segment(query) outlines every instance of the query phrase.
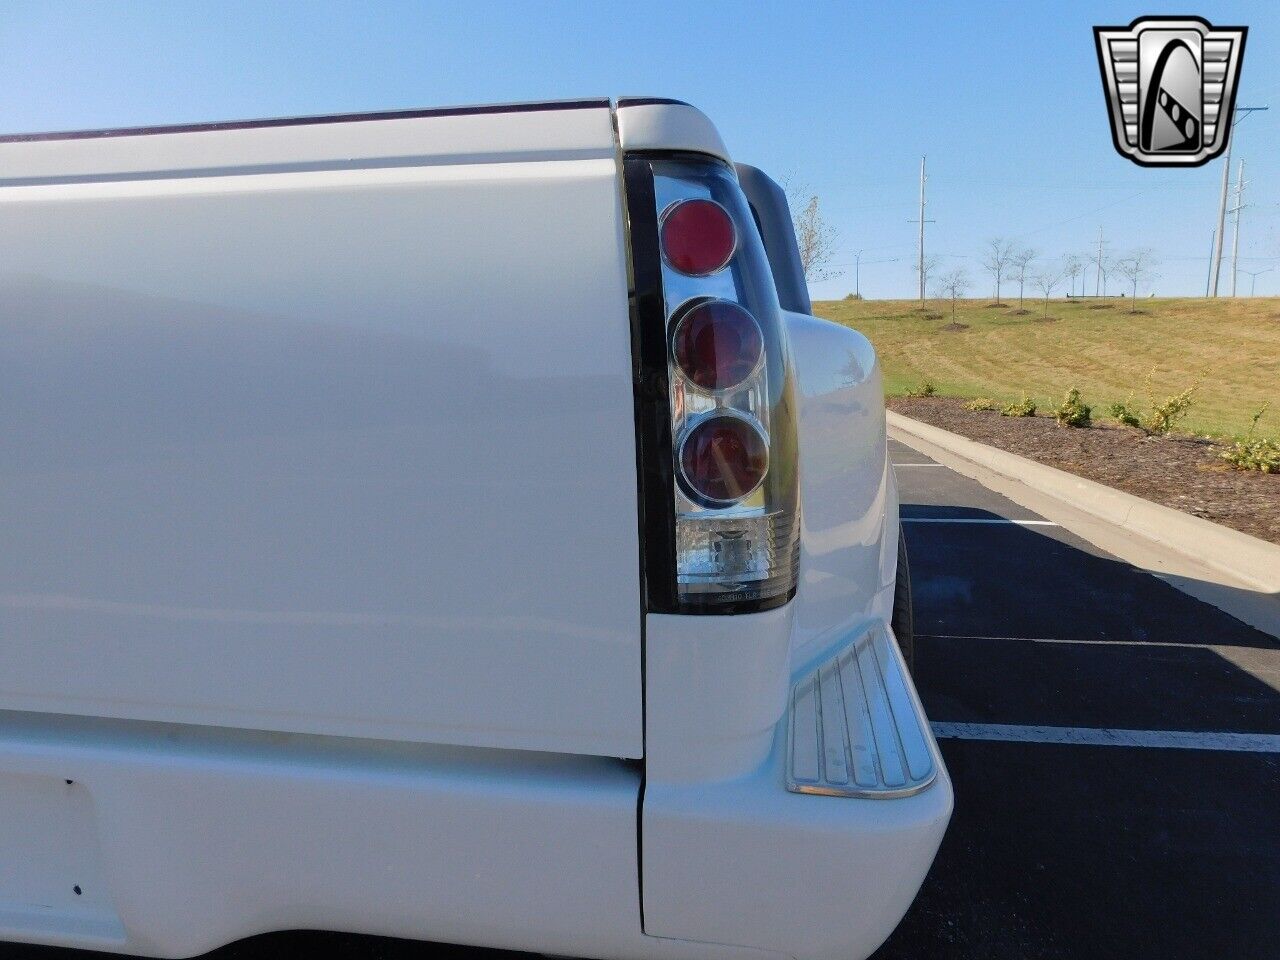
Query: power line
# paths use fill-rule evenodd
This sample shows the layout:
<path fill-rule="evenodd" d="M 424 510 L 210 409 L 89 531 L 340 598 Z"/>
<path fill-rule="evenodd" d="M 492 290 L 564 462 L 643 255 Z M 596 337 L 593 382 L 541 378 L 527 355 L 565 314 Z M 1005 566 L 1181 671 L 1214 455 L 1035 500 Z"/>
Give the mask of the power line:
<path fill-rule="evenodd" d="M 1161 255 L 1161 262 L 1182 261 L 1203 261 L 1204 255 L 1200 255 L 1168 255 L 1170 256 Z M 1242 263 L 1252 261 L 1270 262 L 1280 258 L 1276 256 L 1240 256 L 1239 259 Z"/>
<path fill-rule="evenodd" d="M 1046 230 L 1061 226 L 1085 218 L 1130 201 L 1151 191 L 1145 189 L 1134 194 L 1060 221 L 1039 227 L 1013 235 L 1011 239 L 1018 239 Z"/>
<path fill-rule="evenodd" d="M 998 187 L 1003 190 L 1020 189 L 1041 191 L 1046 190 L 1119 190 L 1132 189 L 1134 182 L 1116 183 L 1049 183 L 1025 181 L 1009 181 L 998 179 L 961 178 L 947 177 L 948 183 Z M 1150 183 L 1143 183 L 1144 190 L 1158 190 L 1162 189 L 1181 190 L 1186 189 L 1186 183 L 1181 181 L 1157 181 Z"/>
<path fill-rule="evenodd" d="M 829 265 L 835 268 L 847 268 L 851 266 L 856 266 L 859 262 L 863 265 L 873 265 L 900 262 L 903 258 L 899 257 L 874 260 L 868 260 L 855 258 L 854 262 L 837 263 Z"/>

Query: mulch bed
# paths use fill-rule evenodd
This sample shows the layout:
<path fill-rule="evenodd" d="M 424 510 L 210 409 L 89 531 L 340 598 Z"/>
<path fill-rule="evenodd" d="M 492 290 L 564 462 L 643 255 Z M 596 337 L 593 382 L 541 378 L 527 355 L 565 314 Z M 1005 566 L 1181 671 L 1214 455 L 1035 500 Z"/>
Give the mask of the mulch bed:
<path fill-rule="evenodd" d="M 948 397 L 910 398 L 893 396 L 887 403 L 892 410 L 923 422 L 1221 524 L 1280 545 L 1280 475 L 1235 470 L 1219 458 L 1223 446 L 1201 438 L 1182 436 L 1148 437 L 1137 429 L 1099 422 L 1086 429 L 1059 426 L 1051 417 L 1006 417 L 995 411 L 972 412 L 963 408 L 964 399 Z"/>

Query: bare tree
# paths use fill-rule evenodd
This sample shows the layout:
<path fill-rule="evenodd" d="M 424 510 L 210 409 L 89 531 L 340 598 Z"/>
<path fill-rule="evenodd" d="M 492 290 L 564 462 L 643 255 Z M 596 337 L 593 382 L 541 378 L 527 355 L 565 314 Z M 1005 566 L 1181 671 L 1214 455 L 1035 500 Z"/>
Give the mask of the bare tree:
<path fill-rule="evenodd" d="M 951 314 L 953 323 L 955 319 L 956 300 L 964 295 L 971 285 L 970 280 L 964 268 L 960 267 L 949 271 L 941 276 L 938 281 L 937 288 L 938 294 L 949 297 L 951 301 Z"/>
<path fill-rule="evenodd" d="M 1019 308 L 1022 309 L 1024 304 L 1024 288 L 1027 275 L 1027 270 L 1030 264 L 1038 255 L 1034 249 L 1025 248 L 1014 253 L 1010 258 L 1011 266 L 1011 272 L 1017 276 L 1019 284 Z"/>
<path fill-rule="evenodd" d="M 1053 290 L 1057 288 L 1068 273 L 1067 264 L 1051 266 L 1033 276 L 1032 283 L 1041 293 L 1044 299 L 1044 316 L 1047 317 L 1049 298 Z"/>
<path fill-rule="evenodd" d="M 1069 296 L 1074 295 L 1076 279 L 1080 276 L 1084 268 L 1084 263 L 1082 259 L 1075 255 L 1068 255 L 1064 258 L 1063 265 L 1063 271 L 1070 284 L 1069 291 Z"/>
<path fill-rule="evenodd" d="M 1140 248 L 1114 262 L 1114 268 L 1132 284 L 1132 295 L 1135 302 L 1137 297 L 1137 289 L 1140 282 L 1155 278 L 1154 268 L 1157 264 L 1153 252 L 1146 248 Z M 1131 311 L 1136 311 L 1136 302 L 1131 306 Z"/>
<path fill-rule="evenodd" d="M 912 261 L 912 271 L 918 278 L 923 271 L 923 280 L 922 287 L 927 288 L 929 280 L 936 270 L 939 264 L 938 257 L 926 257 L 922 263 Z"/>
<path fill-rule="evenodd" d="M 843 271 L 833 269 L 829 266 L 836 252 L 837 231 L 827 223 L 822 213 L 819 198 L 807 185 L 794 183 L 788 178 L 784 178 L 783 185 L 791 211 L 802 266 L 806 281 L 811 283 L 832 279 L 841 275 Z"/>
<path fill-rule="evenodd" d="M 982 265 L 993 277 L 995 282 L 995 299 L 996 305 L 1000 305 L 1000 298 L 1002 279 L 1012 259 L 1014 252 L 1014 247 L 1012 241 L 1005 241 L 1000 238 L 993 238 L 988 241 L 986 250 L 983 256 Z"/>

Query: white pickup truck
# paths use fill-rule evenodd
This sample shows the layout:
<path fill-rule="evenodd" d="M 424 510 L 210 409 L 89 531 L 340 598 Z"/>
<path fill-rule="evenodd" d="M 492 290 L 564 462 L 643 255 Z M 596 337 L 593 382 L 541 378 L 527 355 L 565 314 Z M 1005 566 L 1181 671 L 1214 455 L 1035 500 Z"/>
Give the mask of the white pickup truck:
<path fill-rule="evenodd" d="M 0 939 L 180 958 L 266 931 L 319 928 L 601 958 L 856 960 L 873 952 L 905 913 L 935 854 L 952 810 L 952 789 L 909 676 L 910 605 L 877 358 L 863 335 L 812 317 L 782 191 L 758 170 L 733 165 L 713 125 L 692 106 L 668 100 L 629 98 L 0 137 Z"/>

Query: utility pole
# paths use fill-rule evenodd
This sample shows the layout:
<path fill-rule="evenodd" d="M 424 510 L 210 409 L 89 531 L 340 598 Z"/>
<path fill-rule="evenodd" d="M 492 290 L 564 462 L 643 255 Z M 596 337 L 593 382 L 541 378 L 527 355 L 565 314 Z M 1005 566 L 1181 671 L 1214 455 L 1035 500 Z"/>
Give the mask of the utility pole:
<path fill-rule="evenodd" d="M 1250 296 L 1251 298 L 1255 296 L 1256 286 L 1256 280 L 1257 276 L 1273 271 L 1275 268 L 1268 268 L 1258 271 L 1254 271 L 1242 270 L 1241 272 L 1248 274 L 1251 278 L 1251 285 Z"/>
<path fill-rule="evenodd" d="M 1239 230 L 1240 224 L 1240 215 L 1243 208 L 1242 195 L 1245 184 L 1243 176 L 1243 160 L 1241 159 L 1238 166 L 1238 173 L 1235 194 L 1235 205 L 1231 211 L 1234 217 L 1233 232 L 1231 286 L 1231 297 L 1236 297 L 1237 291 Z"/>
<path fill-rule="evenodd" d="M 926 157 L 922 156 L 920 168 L 919 191 L 919 214 L 917 219 L 907 221 L 919 224 L 918 259 L 917 267 L 919 279 L 918 297 L 923 305 L 925 297 L 925 265 L 924 247 L 925 223 L 931 223 L 936 221 L 924 217 L 926 204 L 925 194 L 926 174 Z"/>
<path fill-rule="evenodd" d="M 860 259 L 862 251 L 860 250 L 855 253 L 855 298 L 860 298 Z"/>
<path fill-rule="evenodd" d="M 1216 230 L 1211 232 L 1210 250 L 1208 259 L 1209 263 L 1209 268 L 1206 277 L 1206 284 L 1205 297 L 1210 297 L 1210 287 L 1212 275 L 1213 259 L 1213 255 L 1216 236 Z"/>
<path fill-rule="evenodd" d="M 1096 261 L 1097 267 L 1097 272 L 1095 296 L 1101 296 L 1103 288 L 1103 247 L 1105 242 L 1103 238 L 1103 229 L 1100 225 L 1099 229 L 1098 252 Z"/>
<path fill-rule="evenodd" d="M 924 223 L 936 222 L 932 219 L 926 220 L 924 215 L 926 203 L 925 196 L 925 185 L 926 181 L 925 164 L 926 158 L 922 156 L 920 172 L 919 215 L 917 220 L 908 222 L 919 223 L 919 231 L 918 268 L 919 282 L 919 298 L 922 304 L 925 298 L 924 241 Z"/>
<path fill-rule="evenodd" d="M 1251 113 L 1268 110 L 1267 106 L 1260 107 L 1236 107 L 1231 120 L 1231 127 L 1225 132 L 1228 138 L 1226 154 L 1224 158 L 1219 210 L 1214 244 L 1213 263 L 1211 269 L 1210 295 L 1216 297 L 1218 293 L 1218 285 L 1221 267 L 1223 240 L 1227 207 L 1230 162 L 1234 136 L 1234 126 Z"/>
<path fill-rule="evenodd" d="M 922 156 L 920 175 L 919 204 L 919 236 L 918 259 L 919 287 L 919 299 L 923 303 L 925 295 L 924 249 L 925 213 L 926 156 Z"/>

